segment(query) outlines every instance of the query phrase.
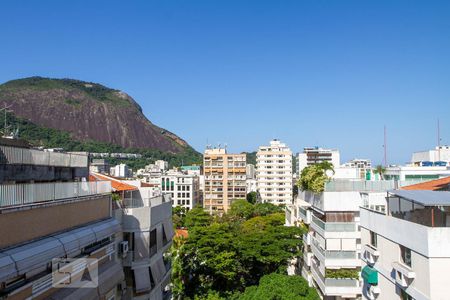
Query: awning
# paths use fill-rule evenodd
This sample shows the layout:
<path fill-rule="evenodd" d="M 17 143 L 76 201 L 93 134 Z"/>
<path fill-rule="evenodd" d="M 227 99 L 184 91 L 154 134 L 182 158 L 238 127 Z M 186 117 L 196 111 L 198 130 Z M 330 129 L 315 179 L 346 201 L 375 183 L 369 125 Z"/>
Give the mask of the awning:
<path fill-rule="evenodd" d="M 97 223 L 92 225 L 92 229 L 95 233 L 97 241 L 99 241 L 112 235 L 120 231 L 120 226 L 119 222 L 115 219 L 108 219 L 108 220 Z"/>
<path fill-rule="evenodd" d="M 0 282 L 3 282 L 10 278 L 13 278 L 17 276 L 17 272 L 14 261 L 12 260 L 10 256 L 0 253 Z"/>
<path fill-rule="evenodd" d="M 36 274 L 46 269 L 47 263 L 51 262 L 53 258 L 60 258 L 65 256 L 65 251 L 62 244 L 57 240 L 50 237 L 18 247 L 2 252 L 8 255 L 16 262 L 17 270 L 19 274 L 27 274 L 28 277 Z"/>
<path fill-rule="evenodd" d="M 171 219 L 165 219 L 163 223 L 164 233 L 165 231 L 166 238 L 168 241 L 172 239 L 174 235 L 173 225 L 172 224 Z"/>
<path fill-rule="evenodd" d="M 95 242 L 96 242 L 96 237 L 94 232 L 89 226 L 81 228 L 71 231 L 78 239 L 80 248 L 83 248 Z"/>
<path fill-rule="evenodd" d="M 100 266 L 99 270 L 98 289 L 100 297 L 104 296 L 106 294 L 114 288 L 118 284 L 124 280 L 124 274 L 122 266 L 119 262 L 115 262 L 111 265 L 105 266 L 107 268 Z"/>
<path fill-rule="evenodd" d="M 135 232 L 134 235 L 134 254 L 135 260 L 145 259 L 146 258 L 148 259 L 150 254 L 149 250 L 150 248 L 150 244 L 149 246 L 150 240 L 150 233 L 147 231 L 143 232 Z"/>
<path fill-rule="evenodd" d="M 364 280 L 368 283 L 370 284 L 377 285 L 378 283 L 378 272 L 373 268 L 369 266 L 365 266 L 362 270 L 361 275 Z"/>
<path fill-rule="evenodd" d="M 151 290 L 151 286 L 149 268 L 147 267 L 142 267 L 144 268 L 139 268 L 132 270 L 134 271 L 135 285 L 136 292 L 139 293 L 149 291 Z"/>
<path fill-rule="evenodd" d="M 72 232 L 69 232 L 60 234 L 52 236 L 57 239 L 62 243 L 65 250 L 67 256 L 70 257 L 76 256 L 80 253 L 81 249 L 79 241 L 79 238 Z"/>
<path fill-rule="evenodd" d="M 150 268 L 153 279 L 155 283 L 156 284 L 160 282 L 164 274 L 161 274 L 157 261 L 150 266 Z"/>

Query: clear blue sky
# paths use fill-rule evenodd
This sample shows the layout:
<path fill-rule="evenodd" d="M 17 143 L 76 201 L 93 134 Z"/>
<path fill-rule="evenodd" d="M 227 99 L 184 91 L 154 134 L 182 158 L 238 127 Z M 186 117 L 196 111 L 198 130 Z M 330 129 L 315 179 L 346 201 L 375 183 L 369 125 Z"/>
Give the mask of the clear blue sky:
<path fill-rule="evenodd" d="M 402 163 L 410 159 L 411 152 L 434 147 L 437 143 L 436 124 L 440 117 L 443 143 L 450 143 L 450 1 L 274 1 L 168 1 L 25 1 L 11 0 L 0 3 L 0 82 L 27 76 L 67 77 L 96 82 L 125 91 L 137 100 L 151 121 L 180 135 L 198 150 L 203 150 L 207 140 L 212 144 L 227 142 L 231 151 L 251 151 L 275 137 L 284 141 L 297 153 L 302 147 L 316 145 L 340 149 L 343 160 L 355 157 L 370 158 L 376 163 L 382 161 L 383 125 L 388 127 L 388 159 L 390 163 Z"/>

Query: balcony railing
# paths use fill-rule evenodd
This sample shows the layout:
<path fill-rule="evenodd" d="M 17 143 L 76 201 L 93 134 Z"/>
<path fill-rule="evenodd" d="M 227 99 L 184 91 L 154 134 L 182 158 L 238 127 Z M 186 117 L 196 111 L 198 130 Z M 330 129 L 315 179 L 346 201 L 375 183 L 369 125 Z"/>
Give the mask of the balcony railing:
<path fill-rule="evenodd" d="M 50 152 L 38 150 L 4 146 L 0 146 L 0 164 L 8 164 L 31 165 L 56 166 L 61 167 L 88 167 L 88 156 L 86 155 L 54 152 Z"/>
<path fill-rule="evenodd" d="M 66 199 L 84 197 L 99 194 L 111 193 L 111 181 L 96 181 L 94 182 L 79 182 L 57 183 L 4 184 L 0 186 L 0 207 L 8 207 L 25 205 L 29 205 L 42 202 L 48 202 Z"/>
<path fill-rule="evenodd" d="M 378 181 L 362 180 L 332 180 L 325 183 L 325 191 L 328 192 L 358 191 L 384 192 L 389 190 L 396 189 L 403 186 L 421 182 L 421 181 L 414 182 L 410 181 L 382 180 Z"/>
<path fill-rule="evenodd" d="M 316 239 L 312 238 L 312 242 L 311 243 L 313 248 L 315 248 L 319 253 L 322 259 L 357 259 L 357 256 L 356 251 L 334 250 L 326 250 L 322 249 L 320 245 Z"/>
<path fill-rule="evenodd" d="M 312 218 L 312 222 L 324 231 L 329 232 L 352 232 L 356 231 L 356 224 L 351 222 L 324 222 L 315 216 L 313 214 Z"/>

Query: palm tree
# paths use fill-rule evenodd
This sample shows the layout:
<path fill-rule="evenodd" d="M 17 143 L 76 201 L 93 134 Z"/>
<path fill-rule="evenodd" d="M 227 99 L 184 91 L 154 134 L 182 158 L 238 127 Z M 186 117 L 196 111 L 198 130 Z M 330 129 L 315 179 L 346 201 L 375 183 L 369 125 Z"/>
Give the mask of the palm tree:
<path fill-rule="evenodd" d="M 384 180 L 384 174 L 386 170 L 382 165 L 377 165 L 374 171 L 375 174 L 379 174 L 381 179 Z"/>

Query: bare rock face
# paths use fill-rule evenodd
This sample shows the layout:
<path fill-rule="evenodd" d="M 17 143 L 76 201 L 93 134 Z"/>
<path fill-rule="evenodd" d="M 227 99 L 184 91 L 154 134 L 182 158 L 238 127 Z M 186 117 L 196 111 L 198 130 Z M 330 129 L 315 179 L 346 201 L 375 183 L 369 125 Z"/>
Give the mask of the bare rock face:
<path fill-rule="evenodd" d="M 36 124 L 46 127 L 58 129 L 70 132 L 73 138 L 80 140 L 92 140 L 111 143 L 127 148 L 150 148 L 173 153 L 181 152 L 189 146 L 185 141 L 176 135 L 151 123 L 143 114 L 140 106 L 128 95 L 124 92 L 108 88 L 98 84 L 69 79 L 53 79 L 38 77 L 33 77 L 10 81 L 0 85 L 0 106 L 11 105 L 10 109 L 16 116 L 27 119 Z"/>

